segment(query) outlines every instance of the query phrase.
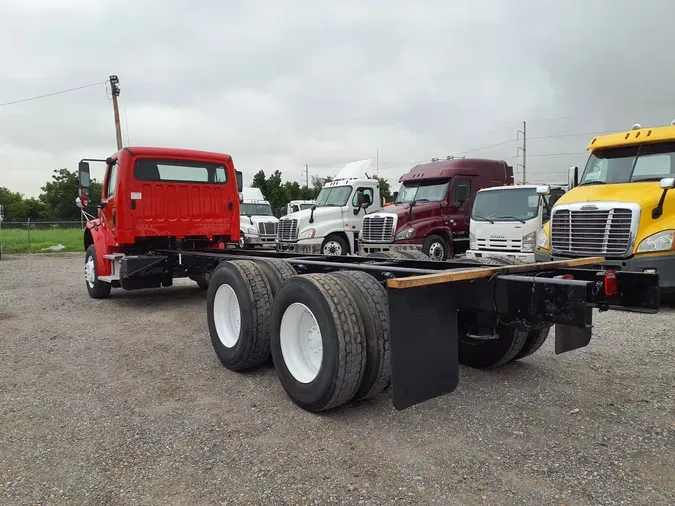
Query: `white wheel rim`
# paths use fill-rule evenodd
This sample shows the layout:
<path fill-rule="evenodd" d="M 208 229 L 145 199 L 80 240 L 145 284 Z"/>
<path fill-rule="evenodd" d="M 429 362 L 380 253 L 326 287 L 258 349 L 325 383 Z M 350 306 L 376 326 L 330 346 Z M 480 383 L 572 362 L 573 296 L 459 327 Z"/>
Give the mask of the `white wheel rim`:
<path fill-rule="evenodd" d="M 241 314 L 237 296 L 230 285 L 224 284 L 219 286 L 214 297 L 214 304 L 213 308 L 214 320 L 214 325 L 220 341 L 226 348 L 231 348 L 235 346 L 238 341 L 241 327 Z"/>
<path fill-rule="evenodd" d="M 322 363 L 323 355 L 322 336 L 316 318 L 308 307 L 300 303 L 294 303 L 287 307 L 281 319 L 280 332 L 280 344 L 283 360 L 288 370 L 297 381 L 306 384 L 312 382 L 318 375 Z"/>
<path fill-rule="evenodd" d="M 437 242 L 433 242 L 429 249 L 429 257 L 435 261 L 439 261 L 443 259 L 444 253 L 444 248 L 442 244 Z"/>
<path fill-rule="evenodd" d="M 91 289 L 94 287 L 95 279 L 95 266 L 93 257 L 89 256 L 85 263 L 85 280 Z"/>
<path fill-rule="evenodd" d="M 324 255 L 335 256 L 342 256 L 342 247 L 338 242 L 331 240 L 324 244 L 323 251 Z"/>

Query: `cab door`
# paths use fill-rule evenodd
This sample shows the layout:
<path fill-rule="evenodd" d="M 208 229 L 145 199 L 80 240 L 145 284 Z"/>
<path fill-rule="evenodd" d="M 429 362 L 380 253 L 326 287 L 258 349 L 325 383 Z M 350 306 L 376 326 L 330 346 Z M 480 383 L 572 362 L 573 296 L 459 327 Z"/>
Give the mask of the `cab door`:
<path fill-rule="evenodd" d="M 472 185 L 472 180 L 468 177 L 464 176 L 460 176 L 455 179 L 450 192 L 450 206 L 448 210 L 448 220 L 450 229 L 455 247 L 455 253 L 462 252 L 468 248 L 468 244 L 469 226 L 465 217 L 471 215 L 473 203 L 473 199 L 470 198 L 473 190 Z"/>
<path fill-rule="evenodd" d="M 117 242 L 117 193 L 119 169 L 119 164 L 117 159 L 113 159 L 107 166 L 103 189 L 102 192 L 101 207 L 99 212 L 99 216 L 102 224 L 112 236 L 116 244 Z"/>

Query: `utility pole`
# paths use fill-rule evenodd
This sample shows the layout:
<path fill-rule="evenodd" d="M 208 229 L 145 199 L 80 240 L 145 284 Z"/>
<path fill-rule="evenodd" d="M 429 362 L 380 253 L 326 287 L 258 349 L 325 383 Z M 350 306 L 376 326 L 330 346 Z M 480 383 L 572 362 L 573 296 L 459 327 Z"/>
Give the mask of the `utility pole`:
<path fill-rule="evenodd" d="M 379 178 L 379 149 L 377 149 L 376 152 L 376 173 Z"/>
<path fill-rule="evenodd" d="M 117 97 L 118 97 L 120 93 L 119 82 L 118 76 L 114 75 L 109 76 L 109 81 L 111 86 L 111 90 L 114 113 L 115 128 L 116 130 L 117 148 L 118 150 L 122 149 L 123 145 L 119 113 Z"/>
<path fill-rule="evenodd" d="M 517 150 L 517 154 L 516 156 L 522 152 L 522 164 L 518 164 L 519 167 L 522 167 L 523 176 L 522 180 L 523 184 L 526 184 L 526 121 L 523 121 L 523 125 L 522 130 L 518 130 L 517 135 L 517 140 L 520 140 L 520 136 L 522 133 L 522 147 L 518 146 Z"/>
<path fill-rule="evenodd" d="M 306 177 L 306 187 L 309 188 L 309 177 L 308 166 L 307 163 L 305 167 Z"/>

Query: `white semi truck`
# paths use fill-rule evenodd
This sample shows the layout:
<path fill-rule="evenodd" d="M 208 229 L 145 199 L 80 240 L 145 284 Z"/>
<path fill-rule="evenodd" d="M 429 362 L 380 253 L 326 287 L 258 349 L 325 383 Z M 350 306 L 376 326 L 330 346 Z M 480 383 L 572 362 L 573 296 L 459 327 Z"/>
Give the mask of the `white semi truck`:
<path fill-rule="evenodd" d="M 382 209 L 379 181 L 368 176 L 367 172 L 372 165 L 373 159 L 367 159 L 347 163 L 331 181 L 325 184 L 316 199 L 316 203 L 309 209 L 301 210 L 283 217 L 279 221 L 276 245 L 277 251 L 283 251 L 336 256 L 355 254 L 358 252 L 358 237 L 365 214 Z"/>
<path fill-rule="evenodd" d="M 265 200 L 261 190 L 257 188 L 245 187 L 242 192 L 240 206 L 240 237 L 238 245 L 241 248 L 249 248 L 257 246 L 270 245 L 275 245 L 278 223 L 279 219 L 274 216 L 269 202 Z"/>
<path fill-rule="evenodd" d="M 477 192 L 470 219 L 469 248 L 465 257 L 473 259 L 488 258 L 506 259 L 517 263 L 534 263 L 534 259 L 537 242 L 537 235 L 543 226 L 550 218 L 550 209 L 557 199 L 565 193 L 564 187 L 553 188 L 547 185 L 514 185 L 486 188 Z"/>
<path fill-rule="evenodd" d="M 314 200 L 291 200 L 287 205 L 284 215 L 291 214 L 302 210 L 309 209 L 317 202 Z"/>

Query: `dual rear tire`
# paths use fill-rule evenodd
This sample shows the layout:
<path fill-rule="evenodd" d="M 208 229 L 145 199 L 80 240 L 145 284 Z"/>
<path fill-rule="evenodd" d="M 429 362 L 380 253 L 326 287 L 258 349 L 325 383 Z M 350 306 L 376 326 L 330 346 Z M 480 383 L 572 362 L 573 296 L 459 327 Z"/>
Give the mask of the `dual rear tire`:
<path fill-rule="evenodd" d="M 234 260 L 220 265 L 213 274 L 207 294 L 207 316 L 212 345 L 221 363 L 230 370 L 241 371 L 262 365 L 271 355 L 281 384 L 294 403 L 312 413 L 336 407 L 353 400 L 365 399 L 379 394 L 389 386 L 391 377 L 390 360 L 388 306 L 386 290 L 374 277 L 361 272 L 347 271 L 331 274 L 315 274 L 296 276 L 290 264 L 280 260 L 257 262 L 246 260 Z"/>

